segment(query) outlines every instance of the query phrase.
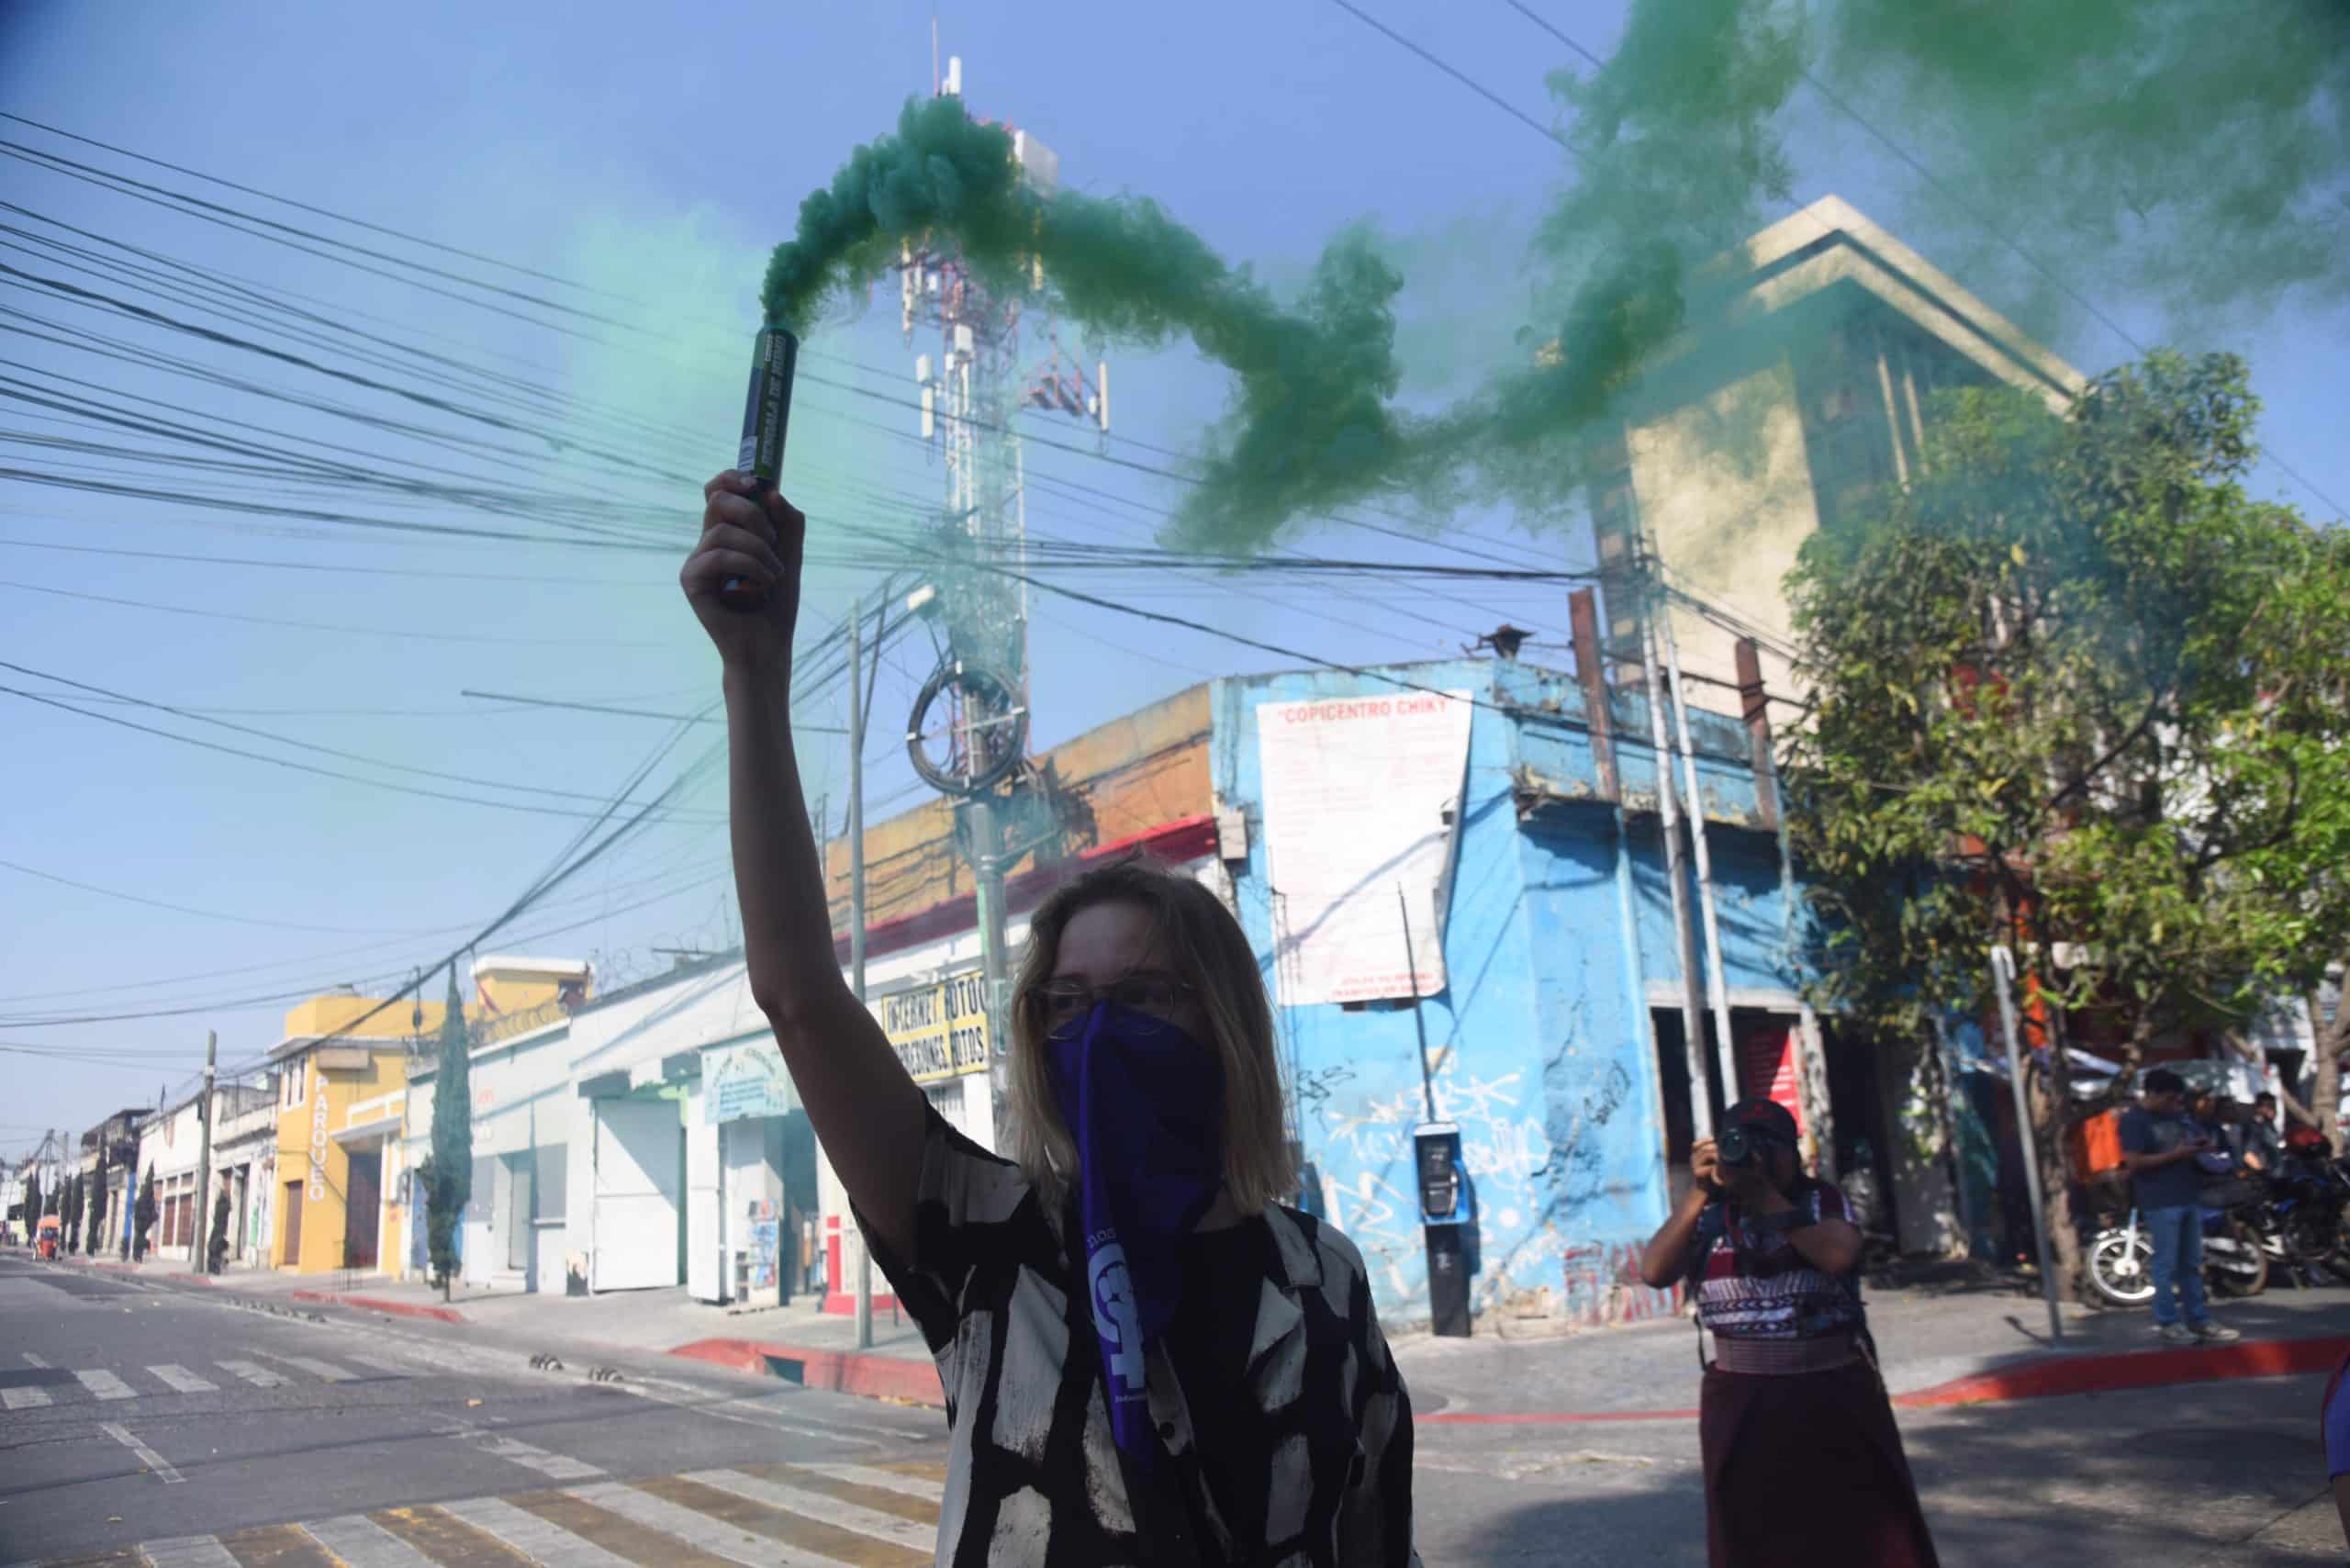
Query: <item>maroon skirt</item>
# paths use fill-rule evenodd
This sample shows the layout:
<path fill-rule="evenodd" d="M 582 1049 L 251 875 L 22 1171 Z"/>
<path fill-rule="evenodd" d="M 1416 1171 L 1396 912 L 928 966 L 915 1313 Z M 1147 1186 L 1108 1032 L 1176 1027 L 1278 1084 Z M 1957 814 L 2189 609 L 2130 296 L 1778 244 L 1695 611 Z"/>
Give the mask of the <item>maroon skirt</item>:
<path fill-rule="evenodd" d="M 1938 1562 L 1883 1383 L 1874 1367 L 1863 1360 L 1834 1371 L 1768 1375 L 1707 1370 L 1702 1387 L 1700 1428 L 1710 1568 L 1937 1568 Z"/>

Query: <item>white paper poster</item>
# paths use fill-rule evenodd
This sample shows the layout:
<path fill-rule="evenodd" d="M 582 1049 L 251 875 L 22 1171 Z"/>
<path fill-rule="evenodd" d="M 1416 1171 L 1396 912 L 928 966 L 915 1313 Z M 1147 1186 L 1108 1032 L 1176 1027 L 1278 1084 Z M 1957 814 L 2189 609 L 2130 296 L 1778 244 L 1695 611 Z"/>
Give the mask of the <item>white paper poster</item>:
<path fill-rule="evenodd" d="M 1257 711 L 1267 848 L 1273 893 L 1277 983 L 1281 1002 L 1297 1005 L 1407 997 L 1436 994 L 1446 987 L 1440 925 L 1451 837 L 1464 785 L 1473 705 L 1468 692 L 1397 691 L 1392 695 L 1260 704 Z"/>

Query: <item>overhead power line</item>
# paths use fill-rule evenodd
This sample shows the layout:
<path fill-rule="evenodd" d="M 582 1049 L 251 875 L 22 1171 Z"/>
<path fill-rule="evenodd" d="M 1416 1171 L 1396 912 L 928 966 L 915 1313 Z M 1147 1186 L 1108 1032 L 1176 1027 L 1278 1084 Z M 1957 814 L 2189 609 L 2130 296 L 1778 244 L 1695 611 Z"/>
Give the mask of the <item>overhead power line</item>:
<path fill-rule="evenodd" d="M 386 933 L 385 928 L 353 928 L 327 925 L 309 921 L 293 922 L 234 914 L 180 904 L 75 880 L 10 860 L 0 859 L 0 867 L 25 876 L 100 896 L 193 916 L 246 925 L 330 934 L 416 935 L 424 934 L 416 931 Z"/>

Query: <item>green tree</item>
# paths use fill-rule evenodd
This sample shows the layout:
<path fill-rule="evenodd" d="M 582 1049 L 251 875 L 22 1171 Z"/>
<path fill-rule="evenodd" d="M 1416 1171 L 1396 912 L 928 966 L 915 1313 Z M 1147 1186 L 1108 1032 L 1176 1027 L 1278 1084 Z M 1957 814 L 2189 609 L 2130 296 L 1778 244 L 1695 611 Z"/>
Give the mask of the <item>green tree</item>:
<path fill-rule="evenodd" d="M 107 1204 L 106 1164 L 102 1151 L 90 1193 L 84 1249 L 90 1255 L 95 1256 L 101 1250 Z"/>
<path fill-rule="evenodd" d="M 1960 391 L 1939 400 L 1921 475 L 1852 524 L 1814 536 L 1789 582 L 1813 711 L 1785 758 L 1791 832 L 1824 920 L 1810 984 L 1816 999 L 1877 1030 L 1923 1037 L 1937 1014 L 1987 1015 L 1986 950 L 1997 942 L 2015 950 L 2028 1001 L 2045 1000 L 2051 1047 L 2082 1025 L 2134 1066 L 2157 1035 L 2188 1027 L 2238 1028 L 2277 998 L 2303 993 L 2350 936 L 2342 867 L 2350 838 L 2350 538 L 2244 494 L 2256 408 L 2237 359 L 2157 354 L 2097 379 L 2062 419 L 2031 396 L 2005 387 Z M 2036 1058 L 2031 1119 L 2044 1171 L 2063 1172 L 2062 1131 L 2074 1108 L 2062 1049 Z M 2065 1182 L 2050 1182 L 2049 1230 L 2070 1279 L 2077 1252 Z"/>
<path fill-rule="evenodd" d="M 79 1224 L 83 1204 L 84 1178 L 78 1172 L 66 1181 L 60 1207 L 61 1229 L 61 1243 L 68 1253 L 79 1251 L 80 1233 Z"/>
<path fill-rule="evenodd" d="M 207 1254 L 203 1265 L 207 1272 L 216 1275 L 223 1271 L 229 1243 L 229 1225 L 230 1217 L 230 1198 L 226 1182 L 220 1184 L 217 1194 L 210 1224 Z"/>
<path fill-rule="evenodd" d="M 141 1181 L 133 1209 L 135 1231 L 134 1260 L 143 1259 L 150 1249 L 151 1232 L 157 1217 L 158 1204 L 154 1175 L 151 1164 Z"/>
<path fill-rule="evenodd" d="M 459 1226 L 471 1193 L 472 1128 L 468 1041 L 453 963 L 450 965 L 447 1001 L 439 1042 L 429 1159 L 418 1173 L 425 1185 L 430 1265 L 447 1297 L 459 1263 Z"/>

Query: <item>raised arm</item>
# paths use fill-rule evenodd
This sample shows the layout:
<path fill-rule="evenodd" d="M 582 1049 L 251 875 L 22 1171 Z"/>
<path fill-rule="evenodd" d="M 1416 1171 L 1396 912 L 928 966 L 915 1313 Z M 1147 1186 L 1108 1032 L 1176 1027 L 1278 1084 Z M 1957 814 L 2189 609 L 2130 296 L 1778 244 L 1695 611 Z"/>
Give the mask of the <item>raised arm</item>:
<path fill-rule="evenodd" d="M 1713 1139 L 1701 1139 L 1694 1147 L 1692 1156 L 1692 1182 L 1682 1200 L 1644 1248 L 1638 1268 L 1642 1282 L 1653 1289 L 1666 1289 L 1681 1282 L 1687 1269 L 1689 1247 L 1707 1203 L 1714 1196 L 1718 1166 Z"/>
<path fill-rule="evenodd" d="M 805 805 L 789 725 L 790 649 L 800 595 L 805 517 L 778 493 L 730 470 L 706 485 L 702 535 L 680 574 L 685 595 L 721 654 L 729 737 L 731 840 L 751 993 L 768 1021 L 812 1126 L 851 1199 L 881 1242 L 901 1259 L 912 1256 L 914 1204 L 925 1125 L 924 1102 L 878 1025 L 842 979 L 834 942 L 825 881 Z"/>

